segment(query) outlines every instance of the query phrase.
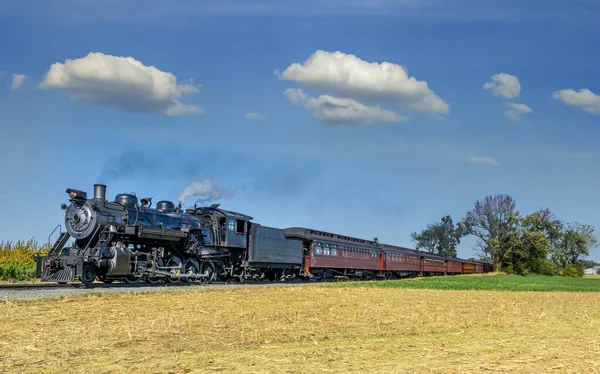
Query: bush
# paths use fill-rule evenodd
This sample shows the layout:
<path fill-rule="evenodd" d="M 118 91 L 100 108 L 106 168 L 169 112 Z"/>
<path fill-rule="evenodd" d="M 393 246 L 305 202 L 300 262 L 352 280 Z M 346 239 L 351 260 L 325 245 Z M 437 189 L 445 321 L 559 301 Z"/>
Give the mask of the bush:
<path fill-rule="evenodd" d="M 546 260 L 547 261 L 543 261 L 540 265 L 540 274 L 542 275 L 551 276 L 556 275 L 557 271 L 552 263 Z"/>
<path fill-rule="evenodd" d="M 30 280 L 35 278 L 36 267 L 35 256 L 39 255 L 43 255 L 47 253 L 49 249 L 49 245 L 40 245 L 33 239 L 26 242 L 20 241 L 15 243 L 11 242 L 0 242 L 0 281 L 17 281 Z"/>
<path fill-rule="evenodd" d="M 24 265 L 13 262 L 6 264 L 0 264 L 0 281 L 26 281 L 34 279 L 36 276 L 36 267 Z"/>
<path fill-rule="evenodd" d="M 507 274 L 515 274 L 514 265 L 511 263 L 510 263 L 502 268 L 502 270 Z"/>
<path fill-rule="evenodd" d="M 564 277 L 583 277 L 585 269 L 584 270 L 583 266 L 578 265 L 568 264 L 562 271 L 561 275 Z"/>
<path fill-rule="evenodd" d="M 600 269 L 598 269 L 596 273 L 598 275 L 600 275 Z"/>

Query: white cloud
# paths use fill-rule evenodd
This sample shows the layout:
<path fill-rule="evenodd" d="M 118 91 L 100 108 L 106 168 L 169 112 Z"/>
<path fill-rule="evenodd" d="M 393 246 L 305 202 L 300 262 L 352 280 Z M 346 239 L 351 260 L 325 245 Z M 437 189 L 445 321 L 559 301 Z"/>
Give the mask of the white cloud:
<path fill-rule="evenodd" d="M 245 118 L 250 119 L 260 120 L 264 120 L 265 118 L 265 116 L 259 113 L 246 113 L 245 116 Z"/>
<path fill-rule="evenodd" d="M 494 95 L 503 97 L 509 99 L 515 98 L 519 96 L 521 88 L 519 80 L 517 77 L 504 73 L 500 73 L 492 76 L 491 78 L 492 82 L 488 82 L 483 85 L 484 89 L 490 89 L 493 91 Z"/>
<path fill-rule="evenodd" d="M 314 98 L 307 95 L 300 89 L 290 89 L 284 91 L 290 101 L 296 104 L 302 105 L 307 108 L 314 110 L 315 116 L 325 124 L 371 124 L 374 122 L 406 122 L 408 119 L 388 110 L 384 110 L 376 106 L 367 106 L 353 99 L 332 97 L 328 95 L 322 95 L 317 98 Z"/>
<path fill-rule="evenodd" d="M 528 106 L 524 104 L 516 103 L 507 103 L 505 104 L 509 107 L 504 112 L 508 118 L 515 120 L 520 118 L 521 115 L 532 112 L 532 109 Z"/>
<path fill-rule="evenodd" d="M 582 89 L 578 92 L 572 89 L 562 89 L 564 90 L 557 91 L 553 93 L 553 98 L 563 101 L 567 105 L 574 107 L 577 107 L 587 112 L 596 114 L 600 112 L 600 95 L 597 95 L 588 89 Z"/>
<path fill-rule="evenodd" d="M 12 81 L 11 90 L 18 90 L 21 86 L 24 81 L 27 77 L 25 74 L 13 74 L 15 73 L 12 74 L 13 78 Z"/>
<path fill-rule="evenodd" d="M 407 69 L 400 65 L 388 62 L 381 63 L 364 61 L 356 56 L 338 51 L 332 52 L 317 50 L 303 63 L 294 63 L 287 67 L 279 78 L 283 80 L 295 81 L 306 86 L 324 91 L 325 93 L 357 100 L 367 103 L 384 103 L 401 105 L 415 111 L 439 114 L 449 114 L 449 105 L 433 92 L 425 81 L 418 81 L 413 77 L 409 77 Z"/>
<path fill-rule="evenodd" d="M 489 157 L 481 157 L 473 156 L 475 157 L 471 157 L 469 160 L 470 163 L 484 164 L 493 165 L 498 165 L 498 162 L 495 160 Z"/>
<path fill-rule="evenodd" d="M 147 66 L 131 57 L 121 57 L 97 53 L 89 53 L 86 57 L 75 59 L 68 59 L 63 63 L 53 63 L 39 87 L 43 89 L 58 89 L 63 91 L 74 100 L 81 100 L 138 112 L 157 113 L 173 116 L 203 113 L 199 106 L 185 105 L 179 101 L 184 95 L 199 92 L 192 79 L 179 85 L 176 78 L 173 74 L 162 71 L 153 66 Z"/>

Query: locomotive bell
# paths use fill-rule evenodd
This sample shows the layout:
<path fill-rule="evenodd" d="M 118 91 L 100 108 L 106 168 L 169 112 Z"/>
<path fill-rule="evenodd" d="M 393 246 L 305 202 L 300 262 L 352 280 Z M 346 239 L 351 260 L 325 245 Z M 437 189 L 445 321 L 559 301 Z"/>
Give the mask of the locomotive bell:
<path fill-rule="evenodd" d="M 147 207 L 149 208 L 152 204 L 152 198 L 150 197 L 146 197 L 148 198 L 142 198 L 141 201 L 140 201 L 143 207 Z"/>

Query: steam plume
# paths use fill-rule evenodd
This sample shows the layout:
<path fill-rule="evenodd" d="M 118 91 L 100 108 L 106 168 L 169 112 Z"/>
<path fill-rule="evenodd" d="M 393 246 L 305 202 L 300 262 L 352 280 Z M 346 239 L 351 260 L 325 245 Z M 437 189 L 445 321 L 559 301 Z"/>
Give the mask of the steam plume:
<path fill-rule="evenodd" d="M 237 189 L 227 188 L 218 186 L 211 178 L 205 178 L 202 180 L 196 181 L 192 181 L 186 184 L 180 192 L 178 200 L 181 203 L 190 197 L 198 197 L 197 202 L 204 203 L 215 200 L 222 199 L 228 200 L 232 198 Z"/>

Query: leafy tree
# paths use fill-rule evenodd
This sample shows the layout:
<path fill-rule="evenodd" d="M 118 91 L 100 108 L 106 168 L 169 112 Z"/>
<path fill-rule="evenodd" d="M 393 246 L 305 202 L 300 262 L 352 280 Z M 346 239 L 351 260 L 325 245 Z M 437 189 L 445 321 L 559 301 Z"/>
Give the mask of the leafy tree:
<path fill-rule="evenodd" d="M 568 224 L 566 229 L 563 231 L 554 254 L 555 261 L 557 261 L 563 268 L 570 264 L 574 265 L 577 264 L 580 257 L 589 255 L 590 250 L 597 246 L 597 238 L 593 235 L 594 229 L 592 225 L 577 223 Z"/>
<path fill-rule="evenodd" d="M 441 222 L 428 225 L 426 229 L 419 233 L 414 232 L 411 234 L 412 240 L 416 242 L 416 248 L 421 249 L 422 248 L 430 252 L 441 256 L 456 257 L 457 255 L 456 247 L 460 244 L 460 240 L 463 235 L 463 227 L 460 222 L 455 226 L 452 219 L 449 215 L 442 217 Z"/>
<path fill-rule="evenodd" d="M 546 208 L 537 211 L 527 216 L 521 220 L 521 237 L 524 255 L 524 267 L 527 271 L 539 274 L 550 275 L 554 274 L 554 270 L 551 263 L 548 260 L 548 253 L 553 251 L 561 237 L 561 230 L 564 224 L 559 220 Z"/>
<path fill-rule="evenodd" d="M 513 247 L 519 221 L 519 213 L 516 209 L 516 202 L 512 197 L 506 194 L 487 195 L 483 200 L 476 202 L 474 208 L 468 212 L 463 221 L 465 233 L 476 236 L 480 239 L 479 247 L 484 253 L 492 258 L 495 270 L 498 271 L 502 263 L 505 262 L 505 255 L 508 254 L 512 257 L 521 257 L 520 251 Z M 507 253 L 510 248 L 511 252 Z"/>

